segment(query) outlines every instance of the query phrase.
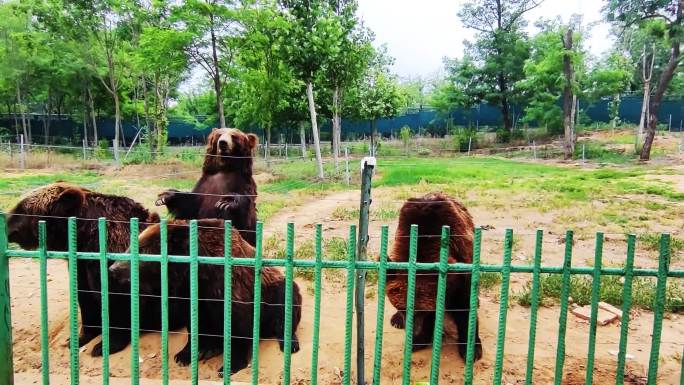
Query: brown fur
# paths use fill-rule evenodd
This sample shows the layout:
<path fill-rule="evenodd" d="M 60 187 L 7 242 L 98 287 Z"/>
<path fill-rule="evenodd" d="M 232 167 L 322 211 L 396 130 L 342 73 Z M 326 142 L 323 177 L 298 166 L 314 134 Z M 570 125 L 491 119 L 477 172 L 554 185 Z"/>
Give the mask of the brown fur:
<path fill-rule="evenodd" d="M 67 224 L 67 217 L 77 217 L 76 239 L 78 252 L 99 252 L 98 218 L 103 217 L 107 219 L 107 251 L 112 252 L 123 252 L 128 248 L 130 237 L 130 218 L 139 218 L 141 228 L 145 228 L 147 222 L 158 222 L 160 217 L 129 198 L 98 193 L 72 184 L 58 182 L 33 190 L 21 199 L 9 213 L 8 228 L 8 241 L 18 243 L 23 249 L 34 249 L 38 247 L 38 223 L 41 219 L 46 221 L 47 248 L 52 251 L 66 251 L 68 247 Z M 101 316 L 100 279 L 100 269 L 98 261 L 79 259 L 77 263 L 78 279 L 78 299 L 83 325 L 78 345 L 82 346 L 100 334 Z M 110 295 L 110 325 L 120 328 L 130 328 L 130 302 L 127 295 Z M 120 329 L 112 330 L 109 349 L 112 353 L 124 349 L 131 337 Z M 126 292 L 128 287 L 117 287 L 115 282 L 110 282 L 110 292 Z M 91 352 L 95 356 L 100 355 L 102 346 L 99 342 Z"/>
<path fill-rule="evenodd" d="M 431 193 L 419 198 L 411 198 L 402 206 L 390 260 L 396 262 L 408 262 L 410 248 L 410 229 L 413 224 L 418 226 L 417 262 L 439 262 L 442 226 L 450 226 L 448 263 L 472 263 L 474 227 L 472 217 L 464 206 L 459 202 L 442 193 Z M 445 306 L 447 310 L 445 320 L 445 334 L 458 338 L 460 342 L 467 341 L 467 320 L 469 305 L 471 273 L 448 273 Z M 423 271 L 416 273 L 415 308 L 414 340 L 419 344 L 426 345 L 432 341 L 432 333 L 434 326 L 434 312 L 436 308 L 438 274 Z M 392 324 L 397 327 L 403 327 L 407 296 L 407 270 L 388 270 L 386 294 L 390 302 L 399 311 L 392 318 Z M 459 349 L 465 352 L 465 345 L 459 345 Z"/>
<path fill-rule="evenodd" d="M 198 271 L 199 303 L 199 341 L 200 358 L 205 359 L 222 353 L 223 339 L 204 335 L 223 335 L 223 303 L 215 301 L 224 297 L 224 266 L 200 263 Z M 232 269 L 232 361 L 231 368 L 234 374 L 249 364 L 252 332 L 254 289 L 254 271 L 252 267 L 236 265 Z M 281 271 L 273 267 L 263 267 L 261 271 L 262 296 L 260 334 L 262 338 L 278 338 L 283 349 L 284 308 L 285 296 L 285 278 Z M 203 219 L 198 221 L 198 255 L 224 258 L 224 221 L 217 219 Z M 188 221 L 176 220 L 168 223 L 167 241 L 169 255 L 189 255 L 190 238 Z M 190 294 L 189 263 L 169 263 L 169 296 L 176 298 L 188 298 Z M 157 262 L 144 262 L 140 264 L 141 293 L 159 295 L 160 269 Z M 142 232 L 139 238 L 140 253 L 160 254 L 160 225 L 154 225 Z M 234 228 L 231 234 L 231 255 L 235 258 L 252 258 L 255 251 Z M 292 347 L 295 352 L 300 350 L 295 332 L 301 318 L 301 308 L 302 298 L 297 284 L 293 282 Z M 189 326 L 188 300 L 172 300 L 170 312 L 178 326 Z M 129 262 L 118 261 L 110 269 L 112 275 L 126 281 L 131 273 Z M 190 358 L 190 342 L 174 358 L 179 364 L 188 365 Z M 145 302 L 140 308 L 159 309 L 158 298 L 146 296 Z"/>
<path fill-rule="evenodd" d="M 168 190 L 159 195 L 158 205 L 165 204 L 172 215 L 177 219 L 189 219 L 216 218 L 232 220 L 233 225 L 251 245 L 255 246 L 256 210 L 256 199 L 257 191 L 256 184 L 253 178 L 253 153 L 256 147 L 258 140 L 255 134 L 246 134 L 239 130 L 230 128 L 213 129 L 207 140 L 206 154 L 202 171 L 202 175 L 191 192 L 197 194 L 188 194 L 175 190 Z"/>

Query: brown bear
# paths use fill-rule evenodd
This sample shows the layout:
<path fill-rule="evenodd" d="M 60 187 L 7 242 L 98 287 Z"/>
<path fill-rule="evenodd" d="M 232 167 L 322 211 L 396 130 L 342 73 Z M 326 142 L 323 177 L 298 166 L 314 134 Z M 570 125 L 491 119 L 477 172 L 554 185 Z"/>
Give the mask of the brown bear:
<path fill-rule="evenodd" d="M 444 225 L 450 226 L 450 235 L 448 263 L 472 263 L 474 226 L 471 215 L 461 203 L 442 193 L 431 193 L 419 198 L 411 198 L 402 206 L 390 261 L 407 262 L 409 258 L 410 236 L 410 227 L 414 224 L 418 226 L 417 262 L 439 262 L 441 233 Z M 469 272 L 453 272 L 447 274 L 445 305 L 444 334 L 457 338 L 459 353 L 465 358 L 467 344 L 468 318 L 470 307 L 470 296 L 471 276 Z M 420 272 L 416 277 L 413 351 L 429 346 L 432 342 L 434 329 L 438 273 Z M 407 293 L 407 270 L 393 270 L 388 270 L 386 294 L 393 306 L 398 310 L 391 319 L 391 324 L 398 328 L 404 328 Z M 477 328 L 475 332 L 476 340 L 475 360 L 482 357 L 482 348 Z"/>
<path fill-rule="evenodd" d="M 168 190 L 160 194 L 156 202 L 158 206 L 165 205 L 170 213 L 177 219 L 190 219 L 217 218 L 231 220 L 235 228 L 240 231 L 243 238 L 253 246 L 255 245 L 256 213 L 256 202 L 257 190 L 253 175 L 253 153 L 259 139 L 253 134 L 246 134 L 237 129 L 229 128 L 213 129 L 208 138 L 202 175 L 190 193 L 184 193 L 174 189 Z"/>
<path fill-rule="evenodd" d="M 123 252 L 128 248 L 130 239 L 130 218 L 139 218 L 142 229 L 150 222 L 159 222 L 159 216 L 129 198 L 102 194 L 78 186 L 59 182 L 36 189 L 28 194 L 9 212 L 8 227 L 8 239 L 25 249 L 34 249 L 38 247 L 38 221 L 46 220 L 47 249 L 53 251 L 68 251 L 67 218 L 72 216 L 77 217 L 77 251 L 82 252 L 99 252 L 97 219 L 104 216 L 107 220 L 107 243 L 109 252 Z M 100 265 L 99 261 L 78 259 L 77 270 L 78 303 L 81 311 L 82 328 L 78 346 L 82 346 L 101 334 L 101 324 Z M 109 295 L 110 340 L 110 352 L 115 353 L 125 348 L 130 341 L 130 313 L 129 288 L 110 279 L 109 287 L 110 293 L 125 293 Z M 100 341 L 90 353 L 94 356 L 102 355 L 102 346 Z"/>
<path fill-rule="evenodd" d="M 198 271 L 199 305 L 198 323 L 199 335 L 199 359 L 207 359 L 222 353 L 223 344 L 223 328 L 224 266 L 220 265 L 200 263 Z M 234 266 L 232 270 L 232 304 L 231 375 L 245 368 L 249 364 L 253 330 L 254 268 L 245 266 Z M 264 338 L 277 338 L 282 352 L 284 345 L 285 278 L 281 271 L 273 267 L 263 267 L 261 273 L 262 297 L 261 301 L 260 336 Z M 177 324 L 189 327 L 190 320 L 188 311 L 190 292 L 189 263 L 171 262 L 168 269 L 169 295 L 169 312 Z M 203 219 L 198 221 L 198 238 L 199 256 L 224 257 L 224 221 L 219 219 Z M 141 307 L 153 313 L 160 310 L 160 264 L 156 262 L 141 262 L 139 268 L 140 279 Z M 169 221 L 167 234 L 168 254 L 173 255 L 189 255 L 189 228 L 187 220 Z M 160 225 L 153 225 L 141 233 L 139 239 L 140 252 L 146 254 L 160 254 Z M 292 352 L 299 352 L 299 344 L 295 330 L 300 322 L 302 298 L 297 284 L 293 282 L 292 335 Z M 238 230 L 232 229 L 231 253 L 236 258 L 252 258 L 256 250 L 241 237 Z M 130 281 L 130 262 L 118 261 L 110 267 L 110 275 L 126 283 Z M 175 361 L 181 365 L 188 365 L 191 359 L 190 340 L 175 357 Z M 180 313 L 186 320 L 178 320 Z"/>

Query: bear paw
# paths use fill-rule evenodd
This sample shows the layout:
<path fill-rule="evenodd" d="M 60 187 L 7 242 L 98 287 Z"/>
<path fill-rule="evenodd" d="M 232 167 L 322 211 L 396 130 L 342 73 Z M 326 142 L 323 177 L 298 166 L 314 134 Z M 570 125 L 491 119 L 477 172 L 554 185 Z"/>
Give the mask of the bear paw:
<path fill-rule="evenodd" d="M 99 330 L 98 333 L 92 332 L 86 332 L 82 333 L 79 337 L 78 344 L 79 348 L 82 347 L 88 343 L 99 335 Z"/>
<path fill-rule="evenodd" d="M 237 208 L 237 202 L 235 198 L 236 197 L 228 196 L 230 197 L 225 197 L 218 201 L 214 206 L 218 214 L 228 212 Z"/>
<path fill-rule="evenodd" d="M 124 341 L 112 340 L 110 338 L 110 344 L 109 353 L 112 354 L 119 352 L 123 350 L 127 347 L 129 343 L 128 341 Z M 91 356 L 96 357 L 102 356 L 103 352 L 103 346 L 100 340 L 93 348 L 91 352 Z"/>
<path fill-rule="evenodd" d="M 397 312 L 392 316 L 390 321 L 392 326 L 398 329 L 404 329 L 405 325 L 405 320 L 403 315 L 401 312 Z"/>
<path fill-rule="evenodd" d="M 158 195 L 158 197 L 154 204 L 157 206 L 161 206 L 166 205 L 169 200 L 177 193 L 179 192 L 179 190 L 173 189 L 169 189 Z"/>
<path fill-rule="evenodd" d="M 291 353 L 297 353 L 300 349 L 298 338 L 294 335 L 291 341 Z M 279 339 L 278 341 L 279 343 L 279 347 L 281 352 L 284 352 L 284 340 Z"/>
<path fill-rule="evenodd" d="M 480 341 L 477 341 L 474 348 L 474 361 L 477 361 L 481 359 L 483 354 L 482 345 Z M 466 359 L 467 351 L 467 342 L 463 341 L 459 341 L 458 348 L 460 356 L 465 360 Z"/>
<path fill-rule="evenodd" d="M 190 349 L 183 349 L 182 351 L 175 355 L 174 360 L 175 358 L 175 362 L 181 366 L 187 366 L 190 364 L 191 360 L 191 356 Z"/>

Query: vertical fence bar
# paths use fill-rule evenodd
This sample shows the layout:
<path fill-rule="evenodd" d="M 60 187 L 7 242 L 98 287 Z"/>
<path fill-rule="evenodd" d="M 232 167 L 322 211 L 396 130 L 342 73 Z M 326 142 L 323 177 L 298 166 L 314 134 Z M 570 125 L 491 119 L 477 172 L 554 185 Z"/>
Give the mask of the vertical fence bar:
<path fill-rule="evenodd" d="M 387 268 L 388 225 L 383 225 L 381 229 L 380 255 L 378 275 L 378 285 L 377 290 L 378 296 L 378 303 L 376 325 L 376 333 L 374 353 L 373 380 L 373 385 L 380 385 L 380 379 L 382 359 L 382 348 L 384 324 L 385 300 L 385 293 Z"/>
<path fill-rule="evenodd" d="M 41 320 L 41 361 L 42 383 L 48 385 L 50 381 L 49 376 L 50 371 L 49 358 L 48 302 L 47 295 L 47 257 L 46 234 L 46 222 L 42 219 L 39 223 L 39 239 L 40 261 L 40 286 Z"/>
<path fill-rule="evenodd" d="M 411 359 L 413 344 L 414 311 L 416 275 L 416 267 L 418 240 L 418 225 L 411 225 L 410 234 L 409 258 L 407 294 L 405 314 L 405 337 L 403 363 L 402 385 L 410 385 Z"/>
<path fill-rule="evenodd" d="M 596 234 L 596 242 L 594 267 L 592 282 L 591 307 L 591 313 L 589 329 L 589 340 L 587 364 L 585 383 L 588 385 L 592 385 L 593 381 L 594 362 L 596 338 L 597 321 L 598 311 L 598 303 L 600 299 L 601 268 L 602 266 L 602 256 L 604 235 L 601 231 Z"/>
<path fill-rule="evenodd" d="M 292 329 L 293 283 L 293 267 L 294 245 L 294 223 L 290 222 L 287 224 L 286 257 L 285 273 L 286 277 L 284 319 L 284 358 L 283 385 L 289 385 L 291 380 L 290 376 L 291 364 Z"/>
<path fill-rule="evenodd" d="M 500 297 L 499 319 L 497 337 L 497 341 L 494 374 L 494 384 L 501 384 L 502 378 L 503 359 L 506 329 L 506 323 L 508 306 L 509 286 L 510 282 L 511 258 L 513 242 L 513 233 L 512 229 L 506 229 L 505 238 L 501 288 Z"/>
<path fill-rule="evenodd" d="M 198 224 L 197 220 L 190 220 L 190 243 L 189 247 L 190 259 L 190 333 L 189 337 L 191 349 L 191 385 L 198 385 L 198 378 L 199 332 L 198 328 L 199 324 L 198 282 L 198 272 L 199 268 L 198 261 Z"/>
<path fill-rule="evenodd" d="M 311 385 L 317 385 L 318 377 L 318 358 L 320 318 L 321 289 L 322 261 L 322 226 L 320 223 L 315 226 L 315 259 L 314 282 L 314 313 L 313 326 L 312 349 L 311 380 Z"/>
<path fill-rule="evenodd" d="M 169 320 L 168 307 L 168 262 L 168 254 L 167 231 L 168 223 L 167 219 L 162 219 L 160 223 L 160 234 L 161 272 L 161 349 L 162 371 L 162 385 L 168 385 L 169 381 L 168 348 Z"/>
<path fill-rule="evenodd" d="M 6 218 L 4 213 L 0 213 L 0 313 L 2 316 L 0 318 L 0 383 L 5 383 L 10 385 L 14 384 L 13 377 L 12 336 L 12 330 L 9 282 L 9 266 L 7 254 L 8 245 L 7 234 L 7 225 Z"/>
<path fill-rule="evenodd" d="M 433 336 L 433 343 L 431 360 L 430 379 L 430 383 L 437 384 L 439 377 L 439 368 L 441 355 L 443 335 L 443 324 L 445 309 L 445 302 L 446 286 L 448 270 L 448 258 L 450 234 L 450 230 L 449 226 L 443 226 L 440 243 L 439 264 L 439 273 L 436 297 L 435 322 Z"/>
<path fill-rule="evenodd" d="M 564 361 L 565 359 L 565 338 L 567 322 L 567 313 L 570 284 L 570 271 L 572 254 L 573 238 L 573 231 L 569 229 L 566 233 L 565 242 L 565 252 L 563 268 L 560 301 L 559 329 L 557 346 L 555 370 L 555 385 L 561 385 L 562 381 Z"/>
<path fill-rule="evenodd" d="M 139 222 L 138 218 L 131 218 L 130 223 L 130 263 L 131 309 L 131 385 L 139 385 L 139 293 L 139 249 L 138 240 Z"/>
<path fill-rule="evenodd" d="M 224 222 L 224 295 L 223 308 L 224 312 L 223 351 L 223 384 L 227 385 L 231 383 L 231 375 L 232 371 L 231 364 L 232 313 L 232 269 L 233 265 L 232 244 L 232 223 L 229 219 Z"/>
<path fill-rule="evenodd" d="M 351 224 L 349 231 L 349 235 L 347 255 L 346 307 L 345 322 L 345 336 L 344 359 L 343 385 L 349 385 L 351 378 L 351 362 L 352 328 L 353 311 L 354 289 L 355 250 L 356 248 L 356 226 Z"/>
<path fill-rule="evenodd" d="M 25 169 L 26 161 L 26 155 L 24 145 L 24 134 L 20 135 L 20 167 L 23 171 Z"/>
<path fill-rule="evenodd" d="M 364 160 L 361 179 L 362 180 L 359 214 L 359 224 L 358 239 L 356 253 L 356 260 L 366 260 L 367 246 L 369 237 L 368 235 L 369 210 L 371 202 L 371 184 L 374 164 Z M 356 320 L 357 326 L 356 330 L 357 342 L 357 384 L 365 384 L 365 327 L 364 323 L 365 283 L 367 273 L 365 269 L 358 269 L 356 272 Z"/>
<path fill-rule="evenodd" d="M 78 290 L 77 286 L 78 282 L 77 277 L 77 227 L 76 218 L 71 216 L 68 220 L 68 259 L 69 281 L 69 309 L 70 331 L 70 363 L 71 385 L 78 385 L 79 381 L 79 353 L 78 312 Z"/>
<path fill-rule="evenodd" d="M 481 238 L 482 231 L 479 226 L 474 232 L 473 253 L 471 281 L 470 294 L 470 308 L 468 317 L 468 334 L 464 375 L 464 382 L 468 385 L 472 384 L 473 380 L 473 369 L 475 346 L 475 331 L 477 327 L 477 317 L 478 299 L 480 272 Z M 437 378 L 435 377 L 434 383 L 437 384 Z"/>
<path fill-rule="evenodd" d="M 540 282 L 540 274 L 543 238 L 543 230 L 537 228 L 535 242 L 535 253 L 533 265 L 532 287 L 531 294 L 530 320 L 529 337 L 528 354 L 525 385 L 532 385 L 532 381 L 534 368 L 534 360 L 536 336 L 537 316 L 539 300 Z"/>
<path fill-rule="evenodd" d="M 667 274 L 669 269 L 670 247 L 670 234 L 664 233 L 661 237 L 659 259 L 659 265 L 656 290 L 654 301 L 654 322 L 652 332 L 652 342 L 649 363 L 648 376 L 647 380 L 648 385 L 656 384 L 657 380 L 658 364 L 661 337 L 662 333 L 662 328 L 663 316 L 665 308 L 665 302 Z"/>
<path fill-rule="evenodd" d="M 109 363 L 110 348 L 109 339 L 109 288 L 108 281 L 109 277 L 108 272 L 107 241 L 107 229 L 106 218 L 100 217 L 98 220 L 98 235 L 99 255 L 100 269 L 101 291 L 101 322 L 102 330 L 102 369 L 103 385 L 108 385 L 110 372 Z"/>
<path fill-rule="evenodd" d="M 623 290 L 623 296 L 622 317 L 621 321 L 620 334 L 618 358 L 616 373 L 616 385 L 623 385 L 624 381 L 624 373 L 628 335 L 628 328 L 630 317 L 630 310 L 632 298 L 632 292 L 633 272 L 636 237 L 634 234 L 629 234 L 627 240 L 627 252 Z"/>
<path fill-rule="evenodd" d="M 253 321 L 252 346 L 252 384 L 258 384 L 259 372 L 259 349 L 260 327 L 260 315 L 261 293 L 261 272 L 263 264 L 262 257 L 262 247 L 263 225 L 262 221 L 258 221 L 256 225 L 256 246 L 255 255 L 254 278 Z"/>

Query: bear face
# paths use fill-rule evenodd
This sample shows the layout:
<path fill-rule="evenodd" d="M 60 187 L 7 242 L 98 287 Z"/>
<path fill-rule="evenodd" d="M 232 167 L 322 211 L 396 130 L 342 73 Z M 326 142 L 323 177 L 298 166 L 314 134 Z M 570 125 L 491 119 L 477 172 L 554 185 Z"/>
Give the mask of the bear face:
<path fill-rule="evenodd" d="M 8 224 L 8 240 L 17 244 L 24 249 L 34 249 L 38 247 L 38 221 L 47 220 L 49 229 L 48 233 L 66 233 L 67 217 L 75 216 L 80 212 L 85 200 L 85 195 L 91 191 L 66 183 L 58 182 L 33 190 L 21 199 L 9 213 Z"/>
<path fill-rule="evenodd" d="M 213 172 L 245 169 L 244 164 L 248 160 L 251 171 L 251 163 L 253 154 L 258 142 L 258 137 L 252 133 L 246 134 L 239 129 L 231 128 L 213 129 L 207 139 L 206 153 L 204 167 L 204 172 Z"/>

